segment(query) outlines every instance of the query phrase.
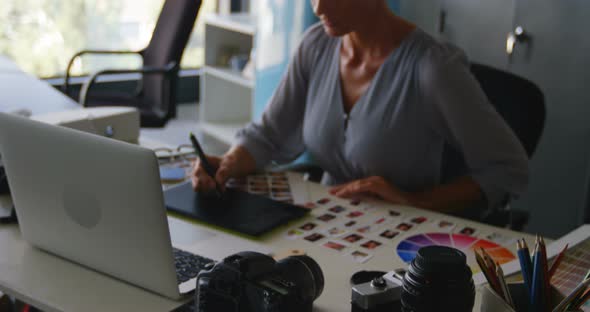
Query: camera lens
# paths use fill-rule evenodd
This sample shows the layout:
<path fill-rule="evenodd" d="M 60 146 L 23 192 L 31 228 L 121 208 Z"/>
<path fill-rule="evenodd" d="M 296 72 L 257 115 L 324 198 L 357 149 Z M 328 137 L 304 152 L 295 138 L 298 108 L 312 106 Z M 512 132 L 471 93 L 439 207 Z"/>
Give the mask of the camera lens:
<path fill-rule="evenodd" d="M 475 295 L 475 289 L 470 268 L 466 265 L 466 256 L 459 250 L 443 246 L 430 246 L 421 248 L 412 262 L 402 282 L 403 286 L 401 298 L 402 310 L 406 312 L 439 311 L 450 311 L 463 312 L 472 311 Z"/>
<path fill-rule="evenodd" d="M 281 273 L 280 275 L 287 280 L 293 281 L 296 285 L 300 285 L 299 290 L 301 291 L 300 296 L 301 300 L 311 302 L 320 296 L 323 291 L 324 285 L 324 277 L 321 269 L 317 262 L 308 256 L 303 255 L 301 256 L 291 256 L 283 259 L 277 262 L 277 267 Z"/>

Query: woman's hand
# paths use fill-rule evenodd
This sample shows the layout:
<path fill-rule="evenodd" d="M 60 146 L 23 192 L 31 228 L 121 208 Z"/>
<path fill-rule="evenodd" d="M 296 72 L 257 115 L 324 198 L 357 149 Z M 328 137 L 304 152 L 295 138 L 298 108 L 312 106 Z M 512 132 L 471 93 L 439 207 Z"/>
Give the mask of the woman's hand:
<path fill-rule="evenodd" d="M 380 176 L 374 176 L 354 181 L 334 187 L 330 191 L 331 194 L 339 197 L 349 198 L 358 195 L 371 195 L 395 204 L 408 205 L 413 205 L 413 202 L 409 193 L 403 192 Z"/>
<path fill-rule="evenodd" d="M 194 163 L 191 177 L 193 189 L 200 192 L 209 192 L 214 191 L 216 187 L 217 182 L 224 191 L 225 189 L 225 185 L 228 179 L 242 177 L 254 171 L 256 167 L 255 160 L 247 150 L 241 146 L 237 146 L 221 157 L 211 156 L 207 156 L 207 160 L 216 172 L 215 177 L 213 178 L 209 176 L 201 164 L 200 158 Z"/>
<path fill-rule="evenodd" d="M 212 191 L 216 189 L 216 179 L 210 177 L 204 168 L 200 159 L 197 159 L 195 163 L 193 163 L 192 173 L 191 176 L 192 186 L 195 191 L 203 192 L 207 193 Z M 209 163 L 213 169 L 217 172 L 220 165 L 222 161 L 222 157 L 210 156 L 206 156 Z"/>

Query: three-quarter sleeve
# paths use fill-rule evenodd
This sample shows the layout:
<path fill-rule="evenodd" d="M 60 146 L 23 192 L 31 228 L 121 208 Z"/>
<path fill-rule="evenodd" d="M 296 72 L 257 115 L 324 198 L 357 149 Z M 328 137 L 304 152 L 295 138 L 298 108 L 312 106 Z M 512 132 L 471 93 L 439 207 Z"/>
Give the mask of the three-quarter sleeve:
<path fill-rule="evenodd" d="M 471 176 L 479 185 L 486 198 L 489 208 L 496 208 L 508 198 L 517 197 L 524 192 L 528 182 L 528 158 L 523 146 L 504 120 L 490 103 L 477 81 L 470 72 L 465 55 L 457 49 L 438 48 L 428 51 L 422 59 L 420 66 L 420 87 L 424 93 L 425 101 L 430 107 L 432 126 L 448 143 L 462 153 Z"/>
<path fill-rule="evenodd" d="M 284 76 L 267 105 L 260 120 L 251 123 L 237 133 L 236 138 L 236 144 L 245 147 L 254 158 L 258 169 L 264 168 L 271 160 L 281 163 L 292 161 L 305 150 L 302 131 L 310 71 L 314 51 L 308 32 L 304 37 L 293 57 Z"/>

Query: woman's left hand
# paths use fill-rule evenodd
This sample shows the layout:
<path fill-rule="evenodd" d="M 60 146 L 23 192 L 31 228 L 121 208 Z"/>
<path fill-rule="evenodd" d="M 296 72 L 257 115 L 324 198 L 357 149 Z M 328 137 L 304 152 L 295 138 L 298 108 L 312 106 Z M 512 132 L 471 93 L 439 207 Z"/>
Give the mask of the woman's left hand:
<path fill-rule="evenodd" d="M 392 203 L 404 205 L 412 205 L 412 202 L 410 194 L 400 190 L 382 177 L 378 176 L 372 176 L 367 178 L 354 181 L 331 188 L 330 193 L 335 196 L 347 198 L 357 195 L 370 195 L 375 196 Z"/>

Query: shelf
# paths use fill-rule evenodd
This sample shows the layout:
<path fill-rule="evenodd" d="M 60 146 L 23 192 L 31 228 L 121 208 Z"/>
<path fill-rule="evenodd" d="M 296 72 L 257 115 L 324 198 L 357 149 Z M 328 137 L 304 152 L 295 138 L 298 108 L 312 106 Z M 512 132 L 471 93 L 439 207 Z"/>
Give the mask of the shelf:
<path fill-rule="evenodd" d="M 204 69 L 206 74 L 209 74 L 216 77 L 220 79 L 227 80 L 247 88 L 253 89 L 255 84 L 253 80 L 245 77 L 239 72 L 234 71 L 228 68 L 221 67 L 215 66 L 205 66 Z"/>
<path fill-rule="evenodd" d="M 219 123 L 201 122 L 199 125 L 202 131 L 228 145 L 232 145 L 234 141 L 235 135 L 237 131 L 241 129 L 247 125 L 247 122 L 239 123 Z"/>
<path fill-rule="evenodd" d="M 234 14 L 225 15 L 217 14 L 210 14 L 205 17 L 206 24 L 233 31 L 253 36 L 256 31 L 256 17 L 250 14 L 246 13 L 238 13 Z"/>

